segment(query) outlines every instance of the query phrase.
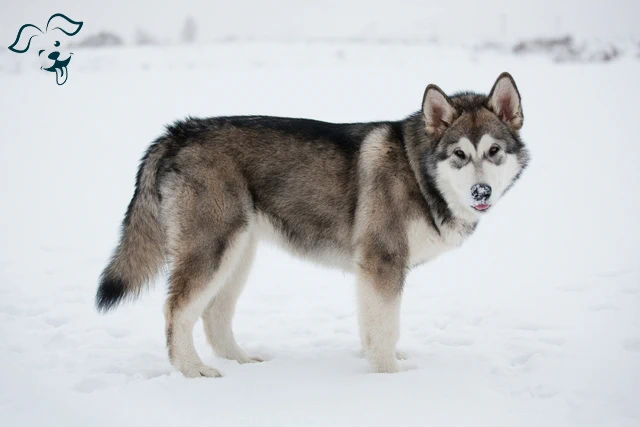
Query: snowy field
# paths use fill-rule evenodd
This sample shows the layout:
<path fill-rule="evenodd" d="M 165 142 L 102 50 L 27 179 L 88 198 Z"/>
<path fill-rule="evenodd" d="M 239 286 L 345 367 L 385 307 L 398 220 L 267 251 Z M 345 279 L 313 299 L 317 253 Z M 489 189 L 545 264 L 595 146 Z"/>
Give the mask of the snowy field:
<path fill-rule="evenodd" d="M 544 57 L 519 57 L 432 45 L 230 43 L 194 48 L 161 48 L 76 51 L 64 87 L 25 58 L 0 49 L 0 161 L 0 425 L 5 426 L 345 426 L 368 425 L 465 426 L 640 426 L 640 232 L 638 112 L 640 61 L 632 54 L 606 64 L 556 64 Z M 98 276 L 117 241 L 119 225 L 132 193 L 138 158 L 168 122 L 187 116 L 262 114 L 306 117 L 339 122 L 399 119 L 419 108 L 425 85 L 435 83 L 448 92 L 463 90 L 488 91 L 500 71 L 511 71 L 522 93 L 525 121 L 522 135 L 532 152 L 532 166 L 464 246 L 409 274 L 402 310 L 402 334 L 399 347 L 409 355 L 399 375 L 373 375 L 359 353 L 353 277 L 296 260 L 274 248 L 262 246 L 246 290 L 239 303 L 235 323 L 237 339 L 249 353 L 267 359 L 265 363 L 243 365 L 213 357 L 198 323 L 194 341 L 204 361 L 224 372 L 221 379 L 187 379 L 172 369 L 166 357 L 163 314 L 164 280 L 135 304 L 128 304 L 106 316 L 97 315 L 93 305 Z"/>

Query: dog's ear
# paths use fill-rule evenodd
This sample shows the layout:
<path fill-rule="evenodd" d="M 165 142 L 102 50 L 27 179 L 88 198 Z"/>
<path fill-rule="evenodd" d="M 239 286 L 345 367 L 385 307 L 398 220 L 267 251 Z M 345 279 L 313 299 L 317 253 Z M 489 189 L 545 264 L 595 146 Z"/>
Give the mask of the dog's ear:
<path fill-rule="evenodd" d="M 32 38 L 44 33 L 37 27 L 33 25 L 29 24 L 24 24 L 20 29 L 16 38 L 16 39 L 12 45 L 8 47 L 11 51 L 18 53 L 24 53 L 29 49 Z"/>
<path fill-rule="evenodd" d="M 77 22 L 70 19 L 66 16 L 60 13 L 58 13 L 51 16 L 47 24 L 46 31 L 50 31 L 58 29 L 64 33 L 69 36 L 73 36 L 79 32 L 83 25 L 83 22 Z"/>
<path fill-rule="evenodd" d="M 522 127 L 524 118 L 522 110 L 521 98 L 515 82 L 512 76 L 508 72 L 503 72 L 496 81 L 488 97 L 488 108 L 495 113 L 499 118 L 513 129 L 518 130 Z"/>
<path fill-rule="evenodd" d="M 457 116 L 457 112 L 447 95 L 436 85 L 431 84 L 426 87 L 423 99 L 422 112 L 424 116 L 426 124 L 426 129 L 429 134 L 436 136 L 441 136 L 444 132 L 451 124 Z"/>

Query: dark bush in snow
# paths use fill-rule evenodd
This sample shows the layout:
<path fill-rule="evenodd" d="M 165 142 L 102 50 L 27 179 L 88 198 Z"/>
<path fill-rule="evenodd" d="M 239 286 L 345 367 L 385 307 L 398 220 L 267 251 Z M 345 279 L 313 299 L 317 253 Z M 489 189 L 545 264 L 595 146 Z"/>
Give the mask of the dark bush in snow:
<path fill-rule="evenodd" d="M 74 44 L 75 46 L 84 47 L 98 47 L 119 46 L 124 44 L 123 39 L 113 33 L 105 31 L 100 32 L 86 37 L 79 42 Z"/>
<path fill-rule="evenodd" d="M 572 36 L 565 36 L 563 37 L 556 37 L 538 38 L 519 42 L 513 47 L 512 51 L 516 54 L 546 54 L 551 56 L 555 61 L 562 62 L 606 62 L 615 59 L 621 54 L 621 50 L 617 47 L 610 43 L 593 43 L 583 42 L 578 44 Z"/>

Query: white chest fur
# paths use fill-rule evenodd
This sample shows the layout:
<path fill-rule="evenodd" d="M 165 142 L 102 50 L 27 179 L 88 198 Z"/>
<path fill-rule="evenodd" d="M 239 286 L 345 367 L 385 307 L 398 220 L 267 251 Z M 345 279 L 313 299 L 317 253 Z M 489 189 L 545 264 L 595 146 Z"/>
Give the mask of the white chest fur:
<path fill-rule="evenodd" d="M 418 220 L 412 220 L 407 227 L 407 234 L 409 246 L 409 266 L 413 267 L 431 260 L 445 252 L 459 246 L 468 235 L 456 227 L 444 226 L 440 228 L 440 233 L 435 229 L 424 219 Z"/>

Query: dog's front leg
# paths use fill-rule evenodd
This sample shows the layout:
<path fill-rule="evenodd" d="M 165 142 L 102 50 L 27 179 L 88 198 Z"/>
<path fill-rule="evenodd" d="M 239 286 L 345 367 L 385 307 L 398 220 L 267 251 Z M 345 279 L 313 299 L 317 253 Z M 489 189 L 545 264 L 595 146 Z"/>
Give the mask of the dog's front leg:
<path fill-rule="evenodd" d="M 373 372 L 382 373 L 391 373 L 400 371 L 396 356 L 396 346 L 399 338 L 400 326 L 400 309 L 405 270 L 405 261 L 401 253 L 384 251 L 373 254 L 365 252 L 365 256 L 360 260 L 358 275 L 358 298 L 359 324 L 363 350 Z"/>

